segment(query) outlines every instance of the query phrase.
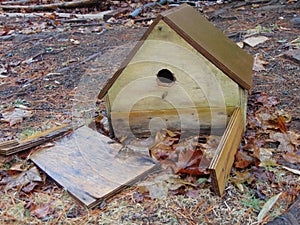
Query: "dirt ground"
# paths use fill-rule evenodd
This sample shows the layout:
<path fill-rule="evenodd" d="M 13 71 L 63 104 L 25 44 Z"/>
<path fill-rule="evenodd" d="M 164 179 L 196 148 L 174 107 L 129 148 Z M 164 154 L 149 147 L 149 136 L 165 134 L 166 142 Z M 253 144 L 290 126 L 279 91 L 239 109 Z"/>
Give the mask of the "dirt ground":
<path fill-rule="evenodd" d="M 90 21 L 70 23 L 57 19 L 37 16 L 32 18 L 20 17 L 6 17 L 0 13 L 0 26 L 2 34 L 0 38 L 0 69 L 2 77 L 0 79 L 0 113 L 12 107 L 23 105 L 32 111 L 34 115 L 13 126 L 6 122 L 0 122 L 0 141 L 24 138 L 32 134 L 61 124 L 79 120 L 87 123 L 96 116 L 95 104 L 97 95 L 106 81 L 126 56 L 128 51 L 147 29 L 148 21 L 134 23 L 123 15 L 117 20 L 107 24 L 102 21 Z M 133 187 L 120 194 L 93 210 L 87 209 L 77 204 L 64 190 L 43 174 L 44 181 L 30 193 L 22 193 L 17 190 L 5 192 L 1 188 L 0 222 L 8 224 L 39 224 L 43 222 L 47 224 L 213 224 L 257 224 L 257 215 L 265 200 L 254 195 L 248 186 L 243 192 L 231 182 L 228 183 L 224 196 L 220 198 L 211 192 L 207 183 L 199 190 L 190 191 L 190 195 L 168 195 L 168 200 L 151 198 L 140 194 L 138 187 Z M 269 40 L 254 47 L 245 44 L 244 49 L 257 58 L 256 64 L 260 67 L 254 71 L 253 80 L 254 84 L 250 94 L 250 98 L 262 92 L 271 97 L 279 99 L 278 110 L 282 110 L 291 116 L 291 122 L 287 124 L 288 128 L 299 133 L 300 121 L 300 73 L 299 60 L 286 56 L 286 52 L 293 49 L 299 49 L 299 32 L 300 24 L 295 18 L 299 18 L 299 1 L 255 1 L 251 4 L 244 1 L 231 1 L 230 3 L 202 5 L 199 10 L 217 27 L 236 42 L 240 42 L 248 35 L 258 32 Z M 31 151 L 7 157 L 0 156 L 0 165 L 15 162 L 25 162 Z M 285 200 L 284 207 L 275 208 L 264 222 L 269 221 L 286 210 L 295 197 Z M 32 214 L 31 205 L 35 205 L 37 209 L 49 211 L 44 217 L 38 213 Z M 299 187 L 299 176 L 291 177 L 291 184 L 284 187 L 288 190 L 292 185 Z M 51 207 L 47 207 L 47 202 L 51 202 Z"/>

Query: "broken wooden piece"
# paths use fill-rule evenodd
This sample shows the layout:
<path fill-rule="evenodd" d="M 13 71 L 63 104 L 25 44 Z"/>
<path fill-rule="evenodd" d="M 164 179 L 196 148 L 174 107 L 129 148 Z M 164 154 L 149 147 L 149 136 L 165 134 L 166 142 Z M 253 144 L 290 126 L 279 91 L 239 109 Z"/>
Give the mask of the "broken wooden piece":
<path fill-rule="evenodd" d="M 29 137 L 28 138 L 21 141 L 13 140 L 0 143 L 0 154 L 6 155 L 10 155 L 21 151 L 27 150 L 34 147 L 38 146 L 48 141 L 63 135 L 64 134 L 73 129 L 75 129 L 73 125 L 64 124 L 64 125 L 59 126 L 36 134 Z"/>
<path fill-rule="evenodd" d="M 161 167 L 157 164 L 149 157 L 145 155 L 135 153 L 129 149 L 107 137 L 85 126 L 83 126 L 64 138 L 60 141 L 56 143 L 54 147 L 43 149 L 35 153 L 31 156 L 31 160 L 41 169 L 69 192 L 73 196 L 87 207 L 93 207 L 99 204 L 103 201 L 137 182 Z"/>
<path fill-rule="evenodd" d="M 211 173 L 212 188 L 216 194 L 222 195 L 225 188 L 226 182 L 231 170 L 234 160 L 235 155 L 241 140 L 242 135 L 244 131 L 244 127 L 241 109 L 237 108 L 234 112 L 224 133 L 216 151 L 215 155 L 210 164 L 209 169 Z"/>

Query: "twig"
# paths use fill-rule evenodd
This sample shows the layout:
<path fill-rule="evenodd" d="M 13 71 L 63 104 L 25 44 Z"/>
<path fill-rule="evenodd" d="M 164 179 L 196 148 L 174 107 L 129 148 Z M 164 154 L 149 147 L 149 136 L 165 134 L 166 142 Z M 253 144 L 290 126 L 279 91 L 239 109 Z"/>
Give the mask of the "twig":
<path fill-rule="evenodd" d="M 71 27 L 79 27 L 83 26 L 85 27 L 98 26 L 102 26 L 106 24 L 104 23 L 87 23 L 89 24 L 83 23 L 85 24 L 79 24 L 71 25 Z"/>
<path fill-rule="evenodd" d="M 191 217 L 194 212 L 198 209 L 199 209 L 199 207 L 206 201 L 204 200 L 203 200 L 199 202 L 191 212 L 190 211 L 189 217 Z"/>
<path fill-rule="evenodd" d="M 50 4 L 38 5 L 31 5 L 27 6 L 19 5 L 14 5 L 0 6 L 1 9 L 2 7 L 2 10 L 17 10 L 19 11 L 21 10 L 32 11 L 30 12 L 35 11 L 54 10 L 58 8 L 70 8 L 83 7 L 100 4 L 103 2 L 100 0 L 78 0 L 80 1 L 64 2 Z"/>
<path fill-rule="evenodd" d="M 64 13 L 59 13 L 55 12 L 54 15 L 55 16 L 59 18 L 63 18 L 67 19 L 75 17 L 74 19 L 70 19 L 71 21 L 78 22 L 76 21 L 80 19 L 89 20 L 96 20 L 94 19 L 102 20 L 104 16 L 105 15 L 114 12 L 113 10 L 110 10 L 106 11 L 100 12 L 96 14 L 82 14 Z M 33 13 L 35 14 L 29 13 L 2 13 L 1 15 L 0 13 L 0 18 L 4 18 L 9 17 L 13 18 L 18 17 L 30 18 L 34 17 L 41 16 L 53 15 L 53 13 Z M 64 21 L 59 21 L 62 22 Z M 1 5 L 0 7 L 1 9 Z"/>
<path fill-rule="evenodd" d="M 102 54 L 102 52 L 97 52 L 99 53 L 96 53 L 92 55 L 80 62 L 76 64 L 70 66 L 64 67 L 56 71 L 58 73 L 60 73 L 70 69 L 76 67 L 89 61 L 93 59 Z"/>
<path fill-rule="evenodd" d="M 35 16 L 40 17 L 46 20 L 49 24 L 55 28 L 56 28 L 58 27 L 54 24 L 53 20 L 50 19 L 42 15 L 37 15 Z"/>
<path fill-rule="evenodd" d="M 171 208 L 174 212 L 178 214 L 182 217 L 186 219 L 190 224 L 195 225 L 197 224 L 193 222 L 192 219 L 185 215 L 179 211 L 175 209 Z"/>
<path fill-rule="evenodd" d="M 147 8 L 148 8 L 158 5 L 163 5 L 167 3 L 167 0 L 161 0 L 157 3 L 158 2 L 154 2 L 148 3 L 136 9 L 131 13 L 130 13 L 128 17 L 131 18 L 133 18 L 137 16 L 144 10 Z"/>
<path fill-rule="evenodd" d="M 1 2 L 1 5 L 16 5 L 20 4 L 33 3 L 37 3 L 32 0 L 21 0 L 19 1 L 13 1 Z"/>

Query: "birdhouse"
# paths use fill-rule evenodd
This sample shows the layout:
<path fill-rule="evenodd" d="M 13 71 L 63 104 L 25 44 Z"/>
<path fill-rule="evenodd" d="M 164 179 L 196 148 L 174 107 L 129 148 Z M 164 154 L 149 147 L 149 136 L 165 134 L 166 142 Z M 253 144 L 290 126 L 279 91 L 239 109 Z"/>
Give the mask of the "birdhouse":
<path fill-rule="evenodd" d="M 247 98 L 247 92 L 252 86 L 252 72 L 253 58 L 238 46 L 207 20 L 191 7 L 185 4 L 164 12 L 158 16 L 134 48 L 118 70 L 107 83 L 101 91 L 98 97 L 104 98 L 112 134 L 118 138 L 127 137 L 148 137 L 163 127 L 172 130 L 180 130 L 182 135 L 190 135 L 202 133 L 215 134 L 221 134 L 222 138 L 211 161 L 210 166 L 213 187 L 216 192 L 221 194 L 225 187 L 225 182 L 232 166 L 235 153 L 239 145 L 245 126 Z"/>

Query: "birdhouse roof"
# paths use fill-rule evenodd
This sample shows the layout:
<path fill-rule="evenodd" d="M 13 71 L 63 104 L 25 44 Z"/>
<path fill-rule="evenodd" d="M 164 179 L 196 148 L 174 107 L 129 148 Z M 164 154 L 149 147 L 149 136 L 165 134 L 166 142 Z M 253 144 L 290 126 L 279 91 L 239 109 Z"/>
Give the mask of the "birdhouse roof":
<path fill-rule="evenodd" d="M 167 24 L 180 36 L 193 47 L 224 73 L 245 89 L 250 89 L 252 85 L 252 75 L 253 57 L 239 47 L 222 32 L 218 29 L 198 12 L 188 5 L 184 4 L 180 6 L 161 13 L 147 30 L 141 39 L 129 55 L 120 68 L 106 84 L 99 94 L 99 98 L 104 97 L 107 92 L 128 64 L 147 38 L 159 21 L 163 20 Z"/>

